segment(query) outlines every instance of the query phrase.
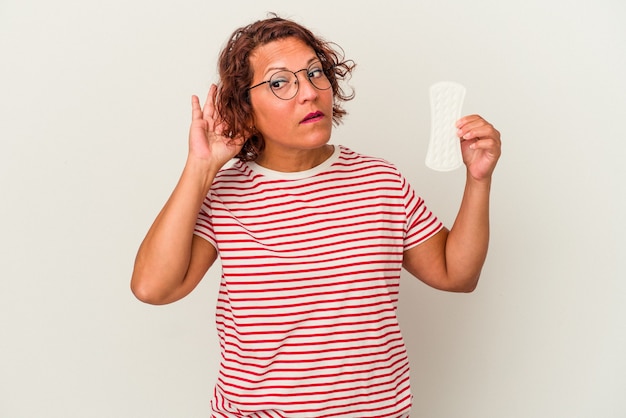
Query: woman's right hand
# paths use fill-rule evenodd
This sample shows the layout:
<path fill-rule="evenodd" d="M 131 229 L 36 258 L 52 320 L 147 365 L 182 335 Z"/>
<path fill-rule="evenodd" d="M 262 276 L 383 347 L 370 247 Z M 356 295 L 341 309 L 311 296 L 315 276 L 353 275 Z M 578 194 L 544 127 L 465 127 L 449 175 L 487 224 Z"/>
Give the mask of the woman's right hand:
<path fill-rule="evenodd" d="M 151 226 L 138 251 L 131 281 L 132 292 L 142 301 L 154 304 L 170 303 L 183 297 L 194 289 L 217 257 L 216 249 L 207 241 L 193 234 L 199 212 L 216 174 L 224 165 L 239 152 L 243 144 L 243 138 L 232 138 L 228 136 L 229 129 L 219 118 L 219 113 L 215 106 L 216 86 L 212 84 L 203 109 L 197 96 L 192 96 L 192 121 L 189 134 L 189 152 L 187 161 L 179 181 L 167 202 Z"/>
<path fill-rule="evenodd" d="M 197 96 L 192 96 L 192 121 L 189 134 L 189 159 L 203 162 L 214 174 L 240 151 L 246 139 L 239 137 L 232 138 L 224 134 L 230 129 L 219 118 L 219 114 L 215 106 L 215 102 L 217 86 L 212 84 L 207 96 L 203 109 Z"/>

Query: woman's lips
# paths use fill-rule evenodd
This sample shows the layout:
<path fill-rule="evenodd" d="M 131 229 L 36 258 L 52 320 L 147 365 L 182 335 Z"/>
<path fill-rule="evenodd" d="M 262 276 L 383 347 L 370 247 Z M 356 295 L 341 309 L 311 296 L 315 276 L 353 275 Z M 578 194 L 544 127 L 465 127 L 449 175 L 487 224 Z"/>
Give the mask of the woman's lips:
<path fill-rule="evenodd" d="M 303 124 L 308 123 L 312 123 L 318 121 L 324 117 L 324 114 L 320 111 L 316 111 L 318 112 L 313 112 L 308 114 L 300 123 Z"/>

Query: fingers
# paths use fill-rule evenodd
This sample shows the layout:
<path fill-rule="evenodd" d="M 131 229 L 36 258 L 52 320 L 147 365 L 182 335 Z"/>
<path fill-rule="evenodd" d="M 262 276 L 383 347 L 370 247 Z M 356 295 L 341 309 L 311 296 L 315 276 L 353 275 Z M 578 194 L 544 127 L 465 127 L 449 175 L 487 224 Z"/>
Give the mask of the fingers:
<path fill-rule="evenodd" d="M 202 117 L 202 110 L 200 106 L 199 98 L 195 95 L 193 95 L 192 98 L 192 121 L 194 120 L 201 119 Z"/>
<path fill-rule="evenodd" d="M 245 138 L 239 136 L 237 137 L 228 139 L 227 141 L 227 145 L 232 148 L 237 150 L 235 152 L 239 152 L 245 143 Z"/>
<path fill-rule="evenodd" d="M 217 88 L 215 84 L 212 84 L 207 95 L 205 102 L 204 107 L 201 107 L 199 99 L 197 95 L 192 95 L 192 120 L 203 119 L 209 121 L 213 121 L 215 118 L 215 104 L 216 90 Z"/>
<path fill-rule="evenodd" d="M 216 84 L 212 84 L 208 92 L 203 111 L 203 116 L 205 120 L 215 120 L 215 103 L 217 88 Z"/>
<path fill-rule="evenodd" d="M 500 140 L 500 133 L 488 122 L 478 115 L 470 115 L 462 118 L 456 123 L 457 131 L 457 135 L 463 140 L 469 140 L 474 139 L 479 140 L 491 138 L 499 142 Z"/>
<path fill-rule="evenodd" d="M 466 147 L 474 151 L 480 150 L 489 156 L 494 165 L 501 153 L 501 145 L 500 132 L 494 128 L 494 126 L 478 115 L 469 115 L 458 120 L 456 125 L 458 129 L 457 134 Z"/>
<path fill-rule="evenodd" d="M 227 135 L 230 139 L 231 135 L 228 132 L 228 128 L 220 117 L 216 106 L 217 94 L 217 86 L 213 83 L 209 90 L 203 107 L 200 106 L 199 98 L 196 95 L 192 96 L 192 122 L 200 121 L 199 125 L 201 124 L 204 128 L 207 134 L 221 136 Z M 240 145 L 235 142 L 236 147 Z"/>

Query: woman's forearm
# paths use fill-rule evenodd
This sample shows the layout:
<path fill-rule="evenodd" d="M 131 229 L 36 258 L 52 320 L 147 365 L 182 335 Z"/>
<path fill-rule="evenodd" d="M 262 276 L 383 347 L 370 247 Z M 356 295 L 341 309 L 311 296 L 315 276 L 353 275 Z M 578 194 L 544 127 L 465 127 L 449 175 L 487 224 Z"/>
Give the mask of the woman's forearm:
<path fill-rule="evenodd" d="M 478 181 L 468 175 L 464 193 L 458 214 L 448 236 L 446 244 L 446 263 L 449 280 L 458 283 L 461 288 L 472 291 L 476 286 L 487 254 L 489 239 L 489 205 L 491 182 L 490 178 Z"/>
<path fill-rule="evenodd" d="M 211 184 L 215 174 L 198 164 L 188 162 L 175 189 L 152 225 L 138 250 L 131 282 L 131 289 L 139 299 L 146 301 L 157 301 L 165 298 L 183 284 L 190 262 L 193 233 L 198 213 Z"/>

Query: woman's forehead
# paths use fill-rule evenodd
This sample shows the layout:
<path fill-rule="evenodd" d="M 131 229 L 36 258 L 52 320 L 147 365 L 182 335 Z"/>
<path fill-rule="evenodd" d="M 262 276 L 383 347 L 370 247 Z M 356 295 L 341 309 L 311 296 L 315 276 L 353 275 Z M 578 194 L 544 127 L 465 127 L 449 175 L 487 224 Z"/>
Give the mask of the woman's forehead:
<path fill-rule="evenodd" d="M 299 38 L 289 37 L 269 42 L 256 48 L 250 55 L 250 62 L 255 74 L 261 73 L 263 74 L 276 69 L 287 69 L 296 70 L 308 64 L 316 55 L 314 49 Z"/>

